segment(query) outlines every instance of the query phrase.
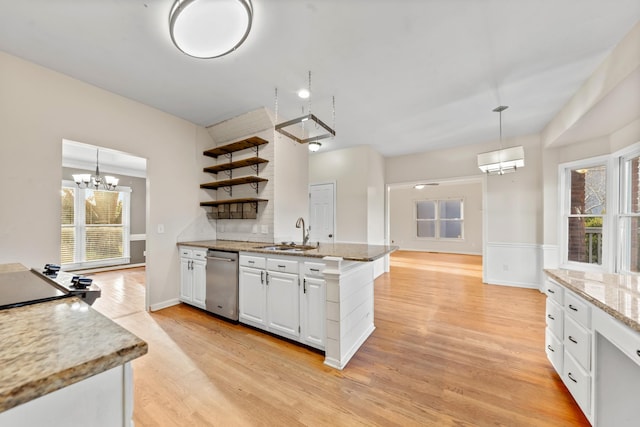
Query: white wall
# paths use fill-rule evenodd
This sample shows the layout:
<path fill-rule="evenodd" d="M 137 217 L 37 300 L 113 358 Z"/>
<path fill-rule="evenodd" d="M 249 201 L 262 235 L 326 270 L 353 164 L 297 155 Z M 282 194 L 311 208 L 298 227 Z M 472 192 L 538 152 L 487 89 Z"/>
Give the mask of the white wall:
<path fill-rule="evenodd" d="M 277 133 L 275 140 L 275 166 L 274 223 L 274 242 L 289 241 L 302 242 L 302 229 L 296 229 L 295 225 L 298 218 L 303 217 L 305 221 L 305 227 L 309 227 L 309 189 L 308 185 L 309 153 L 307 144 L 301 144 Z"/>
<path fill-rule="evenodd" d="M 403 250 L 456 253 L 482 255 L 482 198 L 482 183 L 479 181 L 467 183 L 443 183 L 438 186 L 428 186 L 419 190 L 409 186 L 392 187 L 389 192 L 390 236 L 392 245 L 397 245 Z M 427 199 L 464 199 L 464 239 L 459 241 L 446 240 L 418 239 L 416 235 L 415 201 Z"/>
<path fill-rule="evenodd" d="M 189 122 L 9 55 L 0 52 L 0 67 L 2 74 L 0 81 L 0 163 L 0 194 L 3 202 L 0 211 L 0 263 L 20 262 L 29 267 L 39 267 L 48 262 L 60 262 L 60 191 L 63 138 L 122 151 L 147 159 L 147 287 L 151 306 L 178 299 L 179 273 L 176 242 L 178 234 L 200 214 L 197 186 L 201 153 L 195 148 L 210 138 L 205 130 Z M 157 224 L 164 224 L 165 233 L 157 234 Z"/>
<path fill-rule="evenodd" d="M 380 244 L 384 242 L 384 190 L 385 172 L 383 167 L 384 158 L 369 146 L 358 146 L 356 147 L 322 153 L 316 153 L 309 157 L 309 184 L 336 181 L 336 242 L 342 242 Z"/>

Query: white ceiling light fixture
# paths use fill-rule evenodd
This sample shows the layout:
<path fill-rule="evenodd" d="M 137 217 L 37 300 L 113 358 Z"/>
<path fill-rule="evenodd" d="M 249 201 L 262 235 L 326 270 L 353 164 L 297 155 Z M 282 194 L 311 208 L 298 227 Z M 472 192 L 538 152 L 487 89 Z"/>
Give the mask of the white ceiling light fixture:
<path fill-rule="evenodd" d="M 73 174 L 72 176 L 78 188 L 87 188 L 92 187 L 97 190 L 101 190 L 114 191 L 120 180 L 112 176 L 107 176 L 101 177 L 99 169 L 99 148 L 96 151 L 96 166 L 95 175 L 87 174 Z"/>
<path fill-rule="evenodd" d="M 300 89 L 297 94 L 298 94 L 298 97 L 302 99 L 308 99 L 310 95 L 310 93 L 308 89 Z"/>
<path fill-rule="evenodd" d="M 522 146 L 513 147 L 502 149 L 502 112 L 508 108 L 508 106 L 499 106 L 491 111 L 498 112 L 500 116 L 500 149 L 495 151 L 487 152 L 478 154 L 477 159 L 477 163 L 480 170 L 484 173 L 492 175 L 501 175 L 508 173 L 515 172 L 517 169 L 525 166 L 524 159 L 524 150 Z"/>
<path fill-rule="evenodd" d="M 322 144 L 320 142 L 316 141 L 311 141 L 310 143 L 309 141 L 308 147 L 309 151 L 313 152 L 317 152 L 321 147 Z"/>
<path fill-rule="evenodd" d="M 176 0 L 171 10 L 169 18 L 170 35 L 175 46 L 184 53 L 195 58 L 208 59 L 221 57 L 234 51 L 245 41 L 251 29 L 253 14 L 253 10 L 251 0 Z"/>

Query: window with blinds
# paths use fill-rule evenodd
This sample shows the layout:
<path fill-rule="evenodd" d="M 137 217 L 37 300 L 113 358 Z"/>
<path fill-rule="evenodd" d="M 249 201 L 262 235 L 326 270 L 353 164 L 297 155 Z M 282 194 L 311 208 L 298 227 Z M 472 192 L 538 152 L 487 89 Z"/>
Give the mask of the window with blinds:
<path fill-rule="evenodd" d="M 120 264 L 129 262 L 129 213 L 130 189 L 122 187 L 115 191 L 104 191 L 92 189 L 80 189 L 74 186 L 67 186 L 63 184 L 61 195 L 61 263 L 68 267 L 88 267 Z"/>

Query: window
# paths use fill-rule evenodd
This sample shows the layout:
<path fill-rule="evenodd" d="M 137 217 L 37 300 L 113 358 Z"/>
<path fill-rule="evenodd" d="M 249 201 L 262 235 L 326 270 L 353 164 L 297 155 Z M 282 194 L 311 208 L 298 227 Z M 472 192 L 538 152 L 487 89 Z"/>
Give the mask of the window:
<path fill-rule="evenodd" d="M 459 199 L 451 199 L 447 200 L 425 200 L 416 202 L 416 215 L 417 237 L 420 238 L 445 239 L 457 239 L 461 240 L 463 237 L 463 200 Z"/>
<path fill-rule="evenodd" d="M 605 165 L 596 165 L 591 167 L 577 168 L 571 168 L 566 171 L 568 180 L 569 208 L 566 216 L 568 241 L 567 250 L 567 261 L 602 265 L 603 227 L 605 217 L 607 197 L 606 186 L 606 177 L 607 169 Z"/>
<path fill-rule="evenodd" d="M 560 165 L 561 203 L 563 210 L 561 229 L 562 235 L 560 243 L 563 256 L 562 263 L 566 268 L 593 269 L 607 272 L 640 273 L 640 142 L 611 155 Z"/>
<path fill-rule="evenodd" d="M 119 187 L 117 191 L 103 191 L 91 189 L 79 189 L 72 183 L 65 182 L 62 187 L 61 194 L 61 262 L 66 268 L 91 267 L 129 263 L 129 213 L 130 189 L 125 187 Z"/>
<path fill-rule="evenodd" d="M 640 253 L 639 249 L 640 235 L 640 158 L 637 153 L 628 157 L 622 157 L 620 170 L 621 190 L 621 195 L 619 221 L 621 234 L 621 238 L 619 262 L 619 271 L 626 272 L 640 273 Z"/>

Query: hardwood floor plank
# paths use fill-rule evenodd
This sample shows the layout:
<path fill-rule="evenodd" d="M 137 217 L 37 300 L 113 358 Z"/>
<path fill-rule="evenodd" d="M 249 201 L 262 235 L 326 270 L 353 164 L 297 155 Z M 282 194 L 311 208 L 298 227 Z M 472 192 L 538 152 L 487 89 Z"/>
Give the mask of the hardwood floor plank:
<path fill-rule="evenodd" d="M 93 306 L 147 341 L 150 349 L 147 355 L 134 361 L 136 427 L 157 426 L 404 426 L 584 426 L 588 423 L 546 358 L 544 350 L 544 295 L 535 290 L 481 284 L 482 257 L 398 251 L 391 256 L 391 271 L 377 279 L 375 285 L 375 331 L 342 372 L 323 365 L 323 355 L 246 327 L 224 321 L 184 304 L 152 313 L 144 312 L 144 274 L 101 276 L 112 273 L 97 273 L 93 279 L 103 288 L 103 297 Z"/>

